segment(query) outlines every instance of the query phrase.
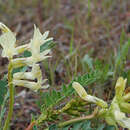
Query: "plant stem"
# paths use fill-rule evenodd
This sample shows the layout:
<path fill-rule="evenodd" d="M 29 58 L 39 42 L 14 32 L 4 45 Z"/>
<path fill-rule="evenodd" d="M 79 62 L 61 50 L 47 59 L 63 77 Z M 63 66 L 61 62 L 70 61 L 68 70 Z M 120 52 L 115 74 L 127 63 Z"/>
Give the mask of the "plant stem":
<path fill-rule="evenodd" d="M 69 120 L 59 124 L 58 127 L 63 127 L 70 124 L 78 122 L 85 120 L 94 118 L 97 114 L 98 113 L 98 109 L 99 108 L 95 109 L 93 113 L 90 115 L 86 116 L 73 119 Z"/>
<path fill-rule="evenodd" d="M 36 124 L 35 120 L 34 122 L 31 122 L 27 128 L 24 130 L 32 130 L 34 125 Z"/>
<path fill-rule="evenodd" d="M 7 118 L 5 122 L 3 130 L 8 130 L 9 126 L 9 123 L 12 117 L 13 111 L 14 97 L 14 87 L 12 81 L 13 80 L 12 76 L 12 72 L 13 68 L 11 62 L 11 60 L 8 66 L 8 77 L 9 91 L 9 110 Z"/>

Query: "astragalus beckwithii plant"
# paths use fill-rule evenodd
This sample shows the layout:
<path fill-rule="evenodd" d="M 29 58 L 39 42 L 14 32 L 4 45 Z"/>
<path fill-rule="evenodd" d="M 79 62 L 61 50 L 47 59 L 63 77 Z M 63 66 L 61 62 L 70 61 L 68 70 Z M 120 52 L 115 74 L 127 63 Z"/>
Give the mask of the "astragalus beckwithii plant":
<path fill-rule="evenodd" d="M 115 95 L 111 103 L 107 103 L 107 102 L 95 96 L 89 95 L 83 87 L 84 86 L 88 85 L 97 81 L 100 79 L 102 80 L 102 73 L 96 70 L 84 76 L 73 80 L 67 87 L 64 84 L 61 90 L 62 91 L 54 90 L 51 91 L 46 94 L 44 92 L 44 103 L 41 107 L 41 114 L 36 120 L 34 119 L 29 125 L 26 130 L 31 130 L 35 126 L 41 127 L 41 125 L 46 125 L 48 121 L 55 121 L 56 123 L 57 130 L 71 124 L 78 122 L 95 118 L 103 118 L 110 125 L 114 125 L 118 130 L 118 125 L 124 128 L 130 129 L 130 118 L 128 118 L 126 114 L 130 114 L 130 92 L 126 93 L 125 91 L 126 81 L 128 80 L 119 77 L 115 86 Z M 8 77 L 9 99 L 9 109 L 7 117 L 4 126 L 0 126 L 5 130 L 9 130 L 9 124 L 13 114 L 14 92 L 15 86 L 20 86 L 28 88 L 33 91 L 37 92 L 40 89 L 44 88 L 48 88 L 48 84 L 45 84 L 47 79 L 42 79 L 42 73 L 40 67 L 38 63 L 49 57 L 50 49 L 46 49 L 46 47 L 42 48 L 46 43 L 51 42 L 54 38 L 47 38 L 49 33 L 47 30 L 43 35 L 35 25 L 34 28 L 34 33 L 33 37 L 28 44 L 23 45 L 19 46 L 16 45 L 16 34 L 12 32 L 9 28 L 2 23 L 0 23 L 0 28 L 2 32 L 0 39 L 0 44 L 3 48 L 2 53 L 2 57 L 7 57 L 9 61 L 8 68 Z M 31 67 L 31 72 L 19 72 L 13 73 L 13 70 L 20 67 Z M 85 115 L 89 113 L 87 108 L 89 104 L 96 104 L 97 107 L 91 115 Z M 64 113 L 68 115 L 73 119 L 58 123 Z M 26 57 L 20 55 L 26 51 L 29 51 L 31 55 Z M 63 102 L 68 96 L 69 98 L 68 102 Z M 95 108 L 95 105 L 92 106 Z"/>
<path fill-rule="evenodd" d="M 14 96 L 14 90 L 15 86 L 22 86 L 30 89 L 36 92 L 39 89 L 48 87 L 48 85 L 44 85 L 47 79 L 42 80 L 42 73 L 39 66 L 38 62 L 42 61 L 50 56 L 48 55 L 50 51 L 50 49 L 47 49 L 43 51 L 41 51 L 41 46 L 47 42 L 51 41 L 54 39 L 52 38 L 47 38 L 49 33 L 48 31 L 43 34 L 42 35 L 38 28 L 34 25 L 34 33 L 33 37 L 28 44 L 22 45 L 17 47 L 16 42 L 16 34 L 10 30 L 7 26 L 2 23 L 0 23 L 0 28 L 2 32 L 2 34 L 0 37 L 0 44 L 2 47 L 3 48 L 2 53 L 2 57 L 7 57 L 9 61 L 8 68 L 8 77 L 9 95 L 10 95 L 9 102 L 9 111 L 4 125 L 3 130 L 8 130 L 9 126 L 9 123 L 12 117 L 13 112 Z M 23 66 L 27 66 L 32 68 L 31 72 L 19 72 L 12 74 L 13 69 L 20 67 L 25 67 Z M 31 55 L 30 57 L 20 57 L 14 58 L 14 56 L 18 55 L 24 52 L 24 51 L 28 51 L 32 54 Z"/>

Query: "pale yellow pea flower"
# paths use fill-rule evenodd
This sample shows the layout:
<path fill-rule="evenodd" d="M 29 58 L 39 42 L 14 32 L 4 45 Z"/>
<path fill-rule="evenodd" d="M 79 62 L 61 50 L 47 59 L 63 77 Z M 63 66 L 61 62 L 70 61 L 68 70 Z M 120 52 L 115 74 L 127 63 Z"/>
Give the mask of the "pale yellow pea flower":
<path fill-rule="evenodd" d="M 108 124 L 117 126 L 116 125 L 116 122 L 121 126 L 124 128 L 126 128 L 130 129 L 130 118 L 126 117 L 125 113 L 121 111 L 123 110 L 120 108 L 120 104 L 123 103 L 124 103 L 124 105 L 126 104 L 123 99 L 124 92 L 126 84 L 127 79 L 123 79 L 122 77 L 119 77 L 116 83 L 115 90 L 116 90 L 116 94 L 107 113 L 106 116 L 106 122 L 107 120 Z M 122 106 L 127 110 L 129 110 L 130 108 L 126 108 L 130 106 L 128 105 L 126 106 Z"/>
<path fill-rule="evenodd" d="M 48 56 L 48 55 L 50 51 L 50 49 L 45 50 L 42 52 L 40 52 L 40 49 L 41 45 L 42 45 L 48 41 L 53 40 L 53 38 L 47 38 L 49 33 L 49 31 L 47 31 L 42 35 L 38 28 L 37 29 L 35 25 L 34 28 L 34 32 L 33 39 L 32 37 L 30 44 L 29 42 L 28 46 L 24 45 L 20 48 L 21 47 L 17 47 L 17 52 L 19 53 L 24 51 L 25 49 L 30 51 L 32 55 L 32 56 L 24 58 L 17 58 L 12 60 L 13 67 L 14 65 L 16 68 L 19 67 L 26 65 L 31 66 L 35 63 L 45 60 L 45 59 L 50 57 L 52 56 Z"/>
<path fill-rule="evenodd" d="M 49 85 L 44 86 L 43 83 L 45 83 L 47 79 L 42 80 L 42 73 L 38 64 L 33 64 L 32 71 L 30 72 L 18 72 L 13 75 L 13 83 L 14 85 L 26 87 L 34 91 L 38 91 L 36 90 L 43 88 L 47 88 L 48 86 Z M 38 81 L 33 81 L 36 79 Z"/>
<path fill-rule="evenodd" d="M 13 32 L 9 31 L 10 32 L 3 33 L 0 37 L 0 43 L 3 49 L 2 53 L 2 57 L 6 57 L 11 58 L 15 55 L 17 54 L 16 47 L 15 49 L 16 38 Z"/>
<path fill-rule="evenodd" d="M 32 58 L 31 56 L 33 62 L 35 62 L 35 63 L 43 60 L 44 58 L 45 60 L 46 55 L 51 51 L 49 49 L 44 51 L 41 53 L 40 52 L 40 46 L 46 42 L 50 40 L 53 40 L 53 38 L 49 38 L 47 39 L 49 32 L 50 31 L 47 31 L 42 35 L 39 29 L 34 25 L 34 33 L 33 38 L 30 43 L 30 50 L 32 54 Z"/>
<path fill-rule="evenodd" d="M 124 79 L 121 77 L 119 77 L 116 83 L 115 89 L 116 91 L 116 97 L 119 101 L 121 97 L 122 99 L 122 97 L 124 93 L 125 88 L 127 80 L 128 79 Z"/>
<path fill-rule="evenodd" d="M 12 31 L 6 26 L 6 25 L 1 22 L 0 23 L 0 28 L 3 34 L 4 33 Z"/>
<path fill-rule="evenodd" d="M 16 46 L 16 36 L 7 26 L 0 22 L 0 29 L 1 29 L 3 33 L 0 37 L 0 45 L 1 45 L 3 49 L 2 53 L 2 57 L 6 57 L 11 59 L 12 57 L 13 59 L 13 56 L 24 52 L 25 50 L 29 50 L 29 44 L 24 45 L 17 47 Z"/>
<path fill-rule="evenodd" d="M 101 99 L 98 98 L 94 96 L 88 95 L 84 88 L 77 82 L 73 82 L 72 87 L 73 85 L 73 87 L 81 98 L 84 100 L 86 100 L 88 102 L 94 103 L 103 108 L 107 108 L 108 107 L 106 102 L 105 102 Z"/>

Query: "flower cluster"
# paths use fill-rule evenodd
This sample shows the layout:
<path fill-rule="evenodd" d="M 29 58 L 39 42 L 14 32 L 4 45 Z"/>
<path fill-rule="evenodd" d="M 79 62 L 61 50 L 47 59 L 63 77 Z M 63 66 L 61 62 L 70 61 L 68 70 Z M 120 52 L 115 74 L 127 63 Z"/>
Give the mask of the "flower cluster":
<path fill-rule="evenodd" d="M 32 67 L 32 71 L 30 72 L 18 72 L 13 75 L 13 83 L 14 85 L 26 87 L 36 91 L 41 88 L 45 88 L 49 85 L 45 86 L 41 86 L 46 82 L 46 79 L 42 80 L 42 74 L 38 62 L 42 61 L 51 56 L 48 56 L 50 49 L 44 50 L 42 53 L 40 49 L 42 45 L 50 41 L 50 42 L 54 39 L 52 38 L 47 38 L 49 33 L 49 31 L 48 31 L 43 34 L 42 35 L 40 31 L 34 24 L 34 33 L 33 37 L 28 44 L 22 45 L 17 47 L 16 44 L 16 34 L 11 31 L 7 26 L 2 23 L 0 23 L 0 28 L 2 32 L 2 34 L 0 37 L 0 44 L 2 47 L 3 48 L 2 53 L 2 57 L 7 57 L 9 60 L 12 67 L 15 68 L 26 66 Z M 28 51 L 31 52 L 31 56 L 30 57 L 14 58 L 14 56 L 20 54 L 24 52 L 24 51 Z"/>
<path fill-rule="evenodd" d="M 126 84 L 126 80 L 127 82 L 126 78 L 125 80 L 121 77 L 119 77 L 116 84 L 115 89 L 116 92 L 115 97 L 114 97 L 110 107 L 109 108 L 105 116 L 105 118 L 108 124 L 113 125 L 117 126 L 116 125 L 116 122 L 121 126 L 125 128 L 129 128 L 130 130 L 130 118 L 126 117 L 125 113 L 130 113 L 130 104 L 126 101 L 124 99 L 125 94 L 124 92 Z"/>
<path fill-rule="evenodd" d="M 73 87 L 81 98 L 86 101 L 89 102 L 97 104 L 99 106 L 104 107 L 102 108 L 107 108 L 108 107 L 107 103 L 103 101 L 103 100 L 98 98 L 94 96 L 92 96 L 88 94 L 87 93 L 83 87 L 77 82 L 73 82 Z"/>
<path fill-rule="evenodd" d="M 106 122 L 110 125 L 114 125 L 117 129 L 117 123 L 121 126 L 125 128 L 126 128 L 130 129 L 130 118 L 126 117 L 125 113 L 130 113 L 130 102 L 129 104 L 130 98 L 130 93 L 126 94 L 124 92 L 126 84 L 126 78 L 125 80 L 121 77 L 119 77 L 116 84 L 115 89 L 116 93 L 109 108 L 108 107 L 107 103 L 101 99 L 98 98 L 94 96 L 88 95 L 84 88 L 78 83 L 77 82 L 73 82 L 73 87 L 81 98 L 86 101 L 89 102 L 94 103 L 101 107 L 102 109 L 100 110 L 98 115 L 101 117 L 105 118 Z"/>

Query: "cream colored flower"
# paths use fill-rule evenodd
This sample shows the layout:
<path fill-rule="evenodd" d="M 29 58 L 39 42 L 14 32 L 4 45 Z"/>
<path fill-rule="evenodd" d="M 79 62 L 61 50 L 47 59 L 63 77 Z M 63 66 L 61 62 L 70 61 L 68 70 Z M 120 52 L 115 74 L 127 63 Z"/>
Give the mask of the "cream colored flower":
<path fill-rule="evenodd" d="M 1 35 L 0 38 L 0 43 L 3 49 L 2 53 L 2 57 L 6 57 L 11 58 L 15 55 L 17 54 L 16 47 L 15 49 L 16 38 L 13 32 L 9 31 L 10 32 L 7 32 Z"/>
<path fill-rule="evenodd" d="M 124 128 L 129 128 L 130 130 L 130 118 L 126 117 L 125 114 L 126 113 L 124 113 L 119 110 L 117 110 L 115 109 L 114 113 L 115 119 L 118 124 Z"/>
<path fill-rule="evenodd" d="M 2 34 L 0 37 L 0 45 L 1 45 L 3 49 L 2 54 L 3 57 L 7 57 L 10 59 L 10 63 L 13 67 L 14 68 L 25 66 L 30 66 L 32 67 L 32 71 L 30 72 L 19 72 L 14 74 L 13 77 L 13 83 L 14 85 L 26 87 L 36 91 L 41 88 L 45 88 L 49 86 L 43 86 L 43 82 L 44 84 L 46 82 L 46 78 L 45 80 L 42 80 L 42 74 L 39 65 L 35 63 L 42 61 L 50 56 L 47 55 L 51 51 L 48 49 L 41 52 L 41 45 L 53 39 L 54 38 L 47 38 L 49 33 L 49 31 L 46 32 L 42 35 L 38 28 L 37 29 L 35 25 L 34 28 L 34 34 L 29 44 L 27 44 L 20 46 L 16 47 L 16 37 L 14 33 L 7 27 L 2 23 L 0 23 L 0 29 L 2 30 Z M 20 58 L 13 58 L 13 56 L 24 52 L 26 50 L 30 51 L 32 55 L 30 57 Z M 34 80 L 36 79 L 37 81 Z"/>
<path fill-rule="evenodd" d="M 0 29 L 1 29 L 3 33 L 10 32 L 11 31 L 7 26 L 0 22 Z"/>
<path fill-rule="evenodd" d="M 27 50 L 30 50 L 30 48 L 29 44 L 24 44 L 26 45 L 23 45 L 16 47 L 16 50 L 18 54 L 22 53 Z"/>
<path fill-rule="evenodd" d="M 124 128 L 129 128 L 130 130 L 130 118 L 126 117 L 125 113 L 122 112 L 120 108 L 119 103 L 116 99 L 117 98 L 114 98 L 111 104 L 110 108 L 109 108 L 105 118 L 106 122 L 110 125 L 113 125 L 117 127 L 116 123 L 117 123 Z"/>
<path fill-rule="evenodd" d="M 84 88 L 77 82 L 73 82 L 72 87 L 73 85 L 73 87 L 81 98 L 84 100 L 86 100 L 86 101 L 94 103 L 103 108 L 107 108 L 108 107 L 106 102 L 105 102 L 101 99 L 98 98 L 94 96 L 88 95 Z"/>
<path fill-rule="evenodd" d="M 31 41 L 30 46 L 30 50 L 32 54 L 31 60 L 35 63 L 41 61 L 46 58 L 46 55 L 51 51 L 49 49 L 44 51 L 41 53 L 40 50 L 41 45 L 48 41 L 54 39 L 52 38 L 46 39 L 49 33 L 49 31 L 46 32 L 42 35 L 39 29 L 34 26 L 34 35 L 32 40 Z"/>
<path fill-rule="evenodd" d="M 130 118 L 126 117 L 126 116 L 122 109 L 125 109 L 126 113 L 128 111 L 129 114 L 129 110 L 130 108 L 126 108 L 129 107 L 128 103 L 125 103 L 123 99 L 124 92 L 126 83 L 127 80 L 122 78 L 123 77 L 119 77 L 116 84 L 115 88 L 116 92 L 116 94 L 107 113 L 105 118 L 107 122 L 111 125 L 115 125 L 116 127 L 116 123 L 117 123 L 124 128 L 129 128 L 130 130 Z M 122 102 L 125 105 L 121 107 Z"/>
<path fill-rule="evenodd" d="M 53 40 L 53 38 L 50 38 L 46 39 L 49 33 L 49 31 L 46 32 L 42 35 L 39 30 L 38 27 L 37 29 L 35 25 L 34 28 L 34 34 L 33 38 L 29 44 L 28 45 L 24 45 L 20 47 L 18 47 L 16 48 L 17 52 L 17 53 L 21 53 L 25 51 L 25 50 L 29 50 L 31 52 L 32 56 L 25 58 L 17 58 L 12 60 L 12 62 L 13 66 L 17 68 L 18 67 L 20 67 L 26 65 L 31 66 L 36 63 L 42 61 L 47 58 L 51 57 L 52 56 L 48 56 L 48 54 L 50 51 L 50 49 L 45 50 L 42 52 L 40 52 L 40 49 L 41 45 L 42 45 L 48 41 Z"/>
<path fill-rule="evenodd" d="M 73 85 L 73 87 L 81 98 L 84 99 L 86 99 L 87 95 L 88 95 L 84 88 L 77 82 L 73 82 L 72 87 Z"/>
<path fill-rule="evenodd" d="M 42 74 L 40 68 L 38 64 L 33 64 L 32 71 L 30 72 L 19 72 L 14 74 L 13 77 L 13 83 L 14 85 L 26 87 L 34 91 L 38 91 L 37 90 L 42 88 L 46 88 L 46 86 L 42 86 L 43 84 L 44 83 L 45 83 L 47 79 L 42 80 Z M 33 81 L 36 79 L 38 81 Z"/>
<path fill-rule="evenodd" d="M 124 79 L 121 77 L 119 77 L 116 83 L 115 89 L 116 91 L 116 99 L 117 97 L 119 101 L 120 99 L 120 97 L 121 99 L 124 93 L 125 88 L 127 80 L 128 79 Z"/>
<path fill-rule="evenodd" d="M 40 56 L 38 59 L 34 60 L 34 58 L 32 56 L 24 58 L 20 58 L 12 59 L 12 64 L 14 67 L 15 68 L 21 67 L 26 65 L 31 66 L 36 63 L 44 60 L 52 56 L 47 56 L 47 55 L 50 51 L 51 50 L 47 50 L 43 51 L 39 56 Z"/>
<path fill-rule="evenodd" d="M 2 54 L 3 57 L 6 57 L 11 58 L 15 55 L 22 53 L 26 50 L 29 50 L 29 44 L 24 45 L 17 47 L 16 46 L 16 37 L 14 33 L 5 25 L 2 23 L 0 23 L 0 29 L 1 29 L 3 33 L 0 37 L 0 43 L 3 49 Z"/>
<path fill-rule="evenodd" d="M 38 64 L 33 64 L 32 71 L 30 72 L 18 72 L 13 75 L 13 79 L 18 79 L 16 80 L 21 79 L 35 80 L 33 79 L 37 78 L 40 80 L 41 80 L 42 76 L 40 68 Z"/>

